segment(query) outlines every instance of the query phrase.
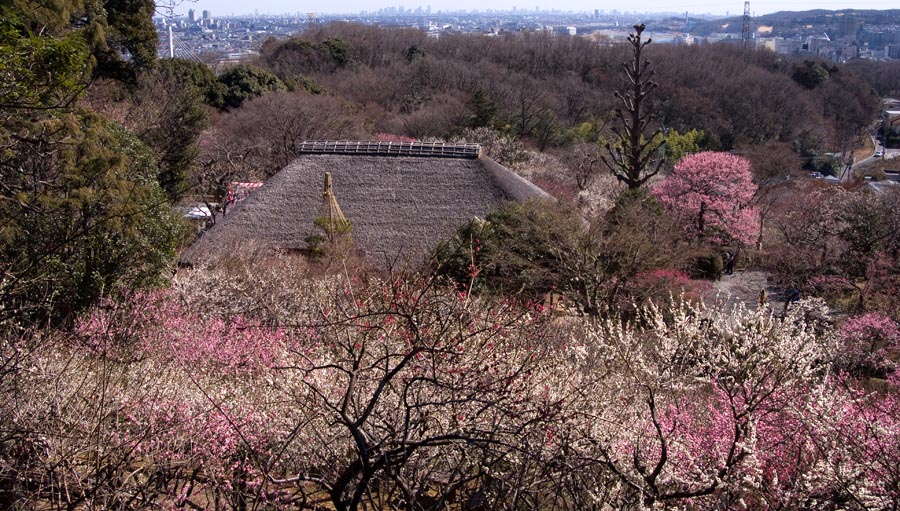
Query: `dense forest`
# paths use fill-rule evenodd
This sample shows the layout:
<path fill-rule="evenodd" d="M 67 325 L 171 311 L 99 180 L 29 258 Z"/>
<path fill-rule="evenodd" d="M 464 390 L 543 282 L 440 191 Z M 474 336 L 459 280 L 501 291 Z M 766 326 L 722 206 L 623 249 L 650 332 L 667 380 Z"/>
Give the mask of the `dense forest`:
<path fill-rule="evenodd" d="M 326 26 L 290 39 L 266 41 L 256 65 L 231 68 L 215 83 L 210 76 L 194 79 L 211 85 L 212 104 L 222 107 L 205 137 L 200 161 L 206 171 L 195 178 L 196 191 L 214 195 L 223 193 L 222 182 L 237 176 L 265 178 L 291 160 L 296 142 L 306 138 L 357 138 L 385 134 L 421 139 L 471 139 L 493 148 L 492 155 L 507 165 L 525 167 L 527 158 L 517 147 L 532 148 L 565 162 L 559 172 L 541 172 L 556 188 L 578 189 L 577 162 L 586 144 L 602 146 L 609 137 L 617 101 L 613 93 L 624 84 L 620 70 L 627 53 L 621 45 L 600 46 L 586 39 L 527 33 L 490 38 L 468 35 L 428 38 L 422 31 L 337 24 Z M 767 167 L 774 156 L 788 164 L 776 171 L 786 175 L 804 168 L 829 172 L 837 165 L 825 155 L 849 150 L 880 107 L 872 85 L 887 86 L 873 73 L 859 74 L 845 66 L 787 59 L 769 52 L 746 53 L 727 45 L 676 46 L 651 44 L 646 51 L 660 88 L 649 100 L 658 125 L 677 147 L 688 132 L 700 149 L 744 152 L 759 167 Z"/>
<path fill-rule="evenodd" d="M 586 39 L 530 33 L 429 37 L 417 30 L 334 24 L 263 44 L 258 59 L 215 74 L 203 63 L 157 58 L 152 0 L 0 1 L 0 466 L 0 507 L 7 509 L 619 510 L 808 509 L 886 510 L 900 507 L 900 306 L 900 193 L 846 172 L 840 182 L 809 178 L 808 171 L 839 174 L 864 151 L 884 96 L 897 90 L 895 66 L 871 61 L 837 65 L 720 45 L 664 46 L 643 39 L 639 25 L 626 44 L 599 45 Z M 512 202 L 462 226 L 418 265 L 385 269 L 356 256 L 351 241 L 298 255 L 246 240 L 222 246 L 189 268 L 176 268 L 176 256 L 197 234 L 182 218 L 185 205 L 222 205 L 229 181 L 266 179 L 296 157 L 301 140 L 338 138 L 394 140 L 463 140 L 482 144 L 487 154 L 553 193 L 555 200 Z M 724 284 L 742 282 L 737 274 L 762 278 L 736 303 L 714 293 Z"/>

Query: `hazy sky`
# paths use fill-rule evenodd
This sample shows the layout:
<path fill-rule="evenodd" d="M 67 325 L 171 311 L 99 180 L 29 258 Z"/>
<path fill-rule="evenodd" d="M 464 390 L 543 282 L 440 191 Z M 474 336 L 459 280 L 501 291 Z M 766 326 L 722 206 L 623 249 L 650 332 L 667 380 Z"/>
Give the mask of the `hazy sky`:
<path fill-rule="evenodd" d="M 601 0 L 594 2 L 586 0 L 381 0 L 344 0 L 339 2 L 324 0 L 259 0 L 252 2 L 237 0 L 206 0 L 184 1 L 175 10 L 175 14 L 185 14 L 190 7 L 198 11 L 209 10 L 213 17 L 253 13 L 256 9 L 260 14 L 267 13 L 271 14 L 300 12 L 335 13 L 354 13 L 364 10 L 373 11 L 383 7 L 400 6 L 410 9 L 431 5 L 433 11 L 462 9 L 473 10 L 500 9 L 533 9 L 538 6 L 542 9 L 556 9 L 576 11 L 610 10 L 649 12 L 683 12 L 723 14 L 728 12 L 732 15 L 743 13 L 743 0 L 725 2 L 718 0 L 646 0 L 639 2 L 624 0 Z M 751 10 L 757 15 L 783 10 L 838 9 L 852 8 L 859 9 L 889 9 L 898 7 L 897 0 L 751 0 Z"/>

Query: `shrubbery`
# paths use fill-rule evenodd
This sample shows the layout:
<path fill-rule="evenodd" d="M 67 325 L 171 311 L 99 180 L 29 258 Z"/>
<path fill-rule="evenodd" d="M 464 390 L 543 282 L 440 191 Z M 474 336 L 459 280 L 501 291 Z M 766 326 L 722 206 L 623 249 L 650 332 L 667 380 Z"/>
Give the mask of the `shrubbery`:
<path fill-rule="evenodd" d="M 100 507 L 242 509 L 261 506 L 273 509 L 311 508 L 327 501 L 337 509 L 385 508 L 388 500 L 401 509 L 431 508 L 436 502 L 463 507 L 476 500 L 494 509 L 704 508 L 737 501 L 749 509 L 765 509 L 774 501 L 787 508 L 859 502 L 853 509 L 884 508 L 898 502 L 896 452 L 900 445 L 900 409 L 896 374 L 877 395 L 862 392 L 854 381 L 830 376 L 835 336 L 818 319 L 824 311 L 820 303 L 801 301 L 783 318 L 764 310 L 721 309 L 683 303 L 638 309 L 635 322 L 559 320 L 532 307 L 474 296 L 419 274 L 308 280 L 280 298 L 281 313 L 272 316 L 264 305 L 269 297 L 227 293 L 203 309 L 208 288 L 186 285 L 176 292 L 138 294 L 121 303 L 103 303 L 81 319 L 74 331 L 4 346 L 0 384 L 2 494 L 6 507 L 69 506 L 88 501 Z M 259 268 L 279 269 L 264 283 L 290 281 L 299 275 L 277 255 Z M 201 267 L 191 276 L 225 284 L 238 278 L 229 268 Z M 656 277 L 685 282 L 679 273 L 657 272 Z M 66 460 L 63 474 L 55 460 Z"/>
<path fill-rule="evenodd" d="M 434 254 L 434 267 L 437 274 L 449 276 L 464 289 L 540 301 L 557 296 L 565 296 L 565 301 L 582 313 L 595 315 L 630 307 L 629 282 L 639 274 L 681 265 L 682 243 L 677 232 L 665 216 L 659 203 L 651 196 L 640 191 L 630 191 L 622 194 L 610 212 L 596 218 L 584 218 L 574 206 L 559 202 L 537 200 L 524 203 L 507 203 L 483 219 L 476 219 L 460 229 L 454 237 L 438 247 Z"/>

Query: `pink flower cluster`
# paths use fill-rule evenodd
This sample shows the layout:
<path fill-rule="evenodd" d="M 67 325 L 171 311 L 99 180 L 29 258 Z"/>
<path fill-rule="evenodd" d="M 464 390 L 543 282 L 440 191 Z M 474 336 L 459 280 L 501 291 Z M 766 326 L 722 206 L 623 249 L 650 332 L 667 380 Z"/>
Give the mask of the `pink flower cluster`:
<path fill-rule="evenodd" d="M 686 156 L 676 164 L 673 173 L 655 188 L 653 192 L 669 214 L 681 221 L 685 229 L 692 237 L 725 244 L 733 242 L 751 243 L 759 233 L 759 210 L 752 204 L 757 188 L 752 179 L 749 161 L 739 156 L 721 152 L 702 152 Z"/>
<path fill-rule="evenodd" d="M 867 313 L 862 315 L 853 317 L 846 321 L 839 330 L 839 334 L 842 344 L 838 357 L 838 366 L 855 374 L 867 376 L 884 376 L 895 371 L 900 353 L 900 328 L 893 319 L 878 313 Z"/>
<path fill-rule="evenodd" d="M 204 317 L 184 308 L 178 299 L 166 291 L 151 293 L 138 293 L 122 304 L 107 302 L 93 310 L 76 324 L 75 330 L 89 347 L 107 355 L 140 357 L 152 355 L 161 357 L 198 370 L 239 372 L 244 371 L 259 371 L 275 364 L 278 356 L 285 348 L 289 338 L 283 329 L 269 327 L 240 316 L 228 319 L 217 317 Z"/>

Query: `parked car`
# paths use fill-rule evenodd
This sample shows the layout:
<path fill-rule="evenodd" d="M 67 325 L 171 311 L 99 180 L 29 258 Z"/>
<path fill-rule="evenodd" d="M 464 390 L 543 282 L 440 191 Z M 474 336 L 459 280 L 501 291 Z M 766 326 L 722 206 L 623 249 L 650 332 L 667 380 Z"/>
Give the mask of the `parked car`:
<path fill-rule="evenodd" d="M 882 158 L 884 155 L 884 151 L 880 149 L 875 151 L 874 156 L 876 158 Z"/>

